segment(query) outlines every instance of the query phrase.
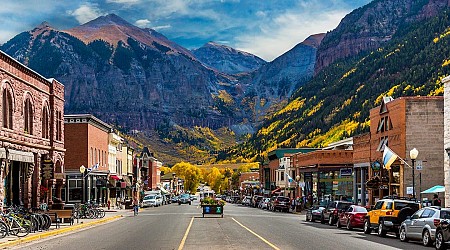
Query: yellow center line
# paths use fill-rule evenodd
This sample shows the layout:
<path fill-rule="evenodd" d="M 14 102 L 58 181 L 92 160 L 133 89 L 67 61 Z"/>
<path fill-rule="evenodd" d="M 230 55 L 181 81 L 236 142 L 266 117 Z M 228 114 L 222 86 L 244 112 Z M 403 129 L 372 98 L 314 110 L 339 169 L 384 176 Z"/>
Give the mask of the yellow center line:
<path fill-rule="evenodd" d="M 194 219 L 194 217 L 192 217 L 192 218 L 185 233 L 183 238 L 179 246 L 178 250 L 182 250 L 183 248 L 188 235 Z"/>
<path fill-rule="evenodd" d="M 262 237 L 251 230 L 247 227 L 242 224 L 236 220 L 237 219 L 232 218 L 235 222 L 245 229 L 249 231 L 251 233 L 256 236 L 264 242 L 273 248 L 273 249 L 280 250 L 280 248 L 279 248 Z"/>

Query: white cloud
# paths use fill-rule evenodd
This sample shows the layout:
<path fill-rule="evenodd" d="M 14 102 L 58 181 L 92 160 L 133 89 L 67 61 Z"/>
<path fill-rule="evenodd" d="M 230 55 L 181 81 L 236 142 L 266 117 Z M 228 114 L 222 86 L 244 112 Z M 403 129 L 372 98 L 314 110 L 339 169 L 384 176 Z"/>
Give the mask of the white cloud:
<path fill-rule="evenodd" d="M 100 16 L 105 15 L 96 5 L 86 4 L 81 4 L 79 8 L 73 11 L 68 11 L 68 14 L 75 17 L 80 24 L 83 24 L 90 21 L 95 19 Z"/>
<path fill-rule="evenodd" d="M 138 4 L 142 1 L 138 0 L 108 0 L 105 2 L 110 3 L 126 4 Z"/>
<path fill-rule="evenodd" d="M 295 11 L 287 11 L 280 15 L 269 20 L 265 20 L 264 23 L 259 26 L 259 30 L 252 34 L 242 34 L 236 38 L 235 47 L 241 50 L 249 52 L 269 61 L 274 59 L 289 50 L 312 34 L 324 33 L 336 27 L 344 16 L 350 12 L 350 10 L 338 10 L 322 9 L 321 4 L 317 2 L 302 2 Z"/>
<path fill-rule="evenodd" d="M 149 25 L 151 22 L 147 19 L 140 19 L 142 20 L 137 20 L 135 23 L 135 25 L 141 28 L 145 28 L 149 27 Z"/>
<path fill-rule="evenodd" d="M 155 30 L 167 29 L 173 27 L 170 25 L 163 25 L 159 26 L 155 26 L 151 28 Z"/>

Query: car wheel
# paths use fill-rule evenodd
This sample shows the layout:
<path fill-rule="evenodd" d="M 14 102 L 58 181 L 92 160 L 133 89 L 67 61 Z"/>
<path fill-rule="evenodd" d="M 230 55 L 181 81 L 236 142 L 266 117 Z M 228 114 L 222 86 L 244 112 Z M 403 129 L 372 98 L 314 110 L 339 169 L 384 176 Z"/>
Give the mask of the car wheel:
<path fill-rule="evenodd" d="M 427 230 L 426 229 L 423 233 L 422 237 L 423 243 L 424 246 L 428 247 L 432 245 L 432 242 L 429 231 Z"/>
<path fill-rule="evenodd" d="M 328 222 L 329 225 L 333 225 L 334 224 L 333 221 L 333 217 L 330 215 Z"/>
<path fill-rule="evenodd" d="M 366 234 L 370 234 L 372 230 L 371 226 L 370 228 L 370 223 L 369 219 L 366 219 L 364 225 L 364 233 Z"/>
<path fill-rule="evenodd" d="M 314 217 L 312 215 L 310 221 L 313 222 L 315 221 Z"/>
<path fill-rule="evenodd" d="M 378 236 L 383 237 L 385 237 L 387 232 L 385 232 L 387 231 L 383 229 L 383 221 L 380 221 L 379 223 L 377 232 Z"/>
<path fill-rule="evenodd" d="M 306 217 L 306 222 L 309 222 L 310 220 L 307 215 Z"/>
<path fill-rule="evenodd" d="M 339 228 L 341 227 L 340 219 L 338 218 L 336 223 L 336 227 Z"/>
<path fill-rule="evenodd" d="M 436 234 L 435 247 L 437 250 L 441 250 L 446 249 L 446 245 L 445 244 L 443 235 L 442 231 L 438 231 Z"/>
<path fill-rule="evenodd" d="M 406 236 L 406 231 L 405 227 L 401 227 L 399 231 L 399 237 L 400 241 L 405 242 L 409 241 L 408 240 Z"/>
<path fill-rule="evenodd" d="M 351 225 L 350 219 L 348 219 L 346 225 L 346 229 L 348 230 L 352 230 L 353 228 Z"/>

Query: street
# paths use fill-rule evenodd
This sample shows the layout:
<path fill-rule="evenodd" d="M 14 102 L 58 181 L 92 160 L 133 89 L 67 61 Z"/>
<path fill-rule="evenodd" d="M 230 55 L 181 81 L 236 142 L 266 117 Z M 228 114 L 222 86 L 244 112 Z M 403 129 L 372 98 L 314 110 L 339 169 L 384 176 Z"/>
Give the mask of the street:
<path fill-rule="evenodd" d="M 224 208 L 224 218 L 214 215 L 207 215 L 203 218 L 197 200 L 191 205 L 185 205 L 171 204 L 159 207 L 144 208 L 135 218 L 131 212 L 124 213 L 124 217 L 115 221 L 67 234 L 19 245 L 12 249 L 62 249 L 66 250 L 77 249 L 250 249 L 372 249 L 432 249 L 421 246 L 421 242 L 402 243 L 392 235 L 382 238 L 374 234 L 366 235 L 360 230 L 349 231 L 317 223 L 305 222 L 305 215 L 297 214 L 274 212 L 232 204 L 227 204 Z"/>

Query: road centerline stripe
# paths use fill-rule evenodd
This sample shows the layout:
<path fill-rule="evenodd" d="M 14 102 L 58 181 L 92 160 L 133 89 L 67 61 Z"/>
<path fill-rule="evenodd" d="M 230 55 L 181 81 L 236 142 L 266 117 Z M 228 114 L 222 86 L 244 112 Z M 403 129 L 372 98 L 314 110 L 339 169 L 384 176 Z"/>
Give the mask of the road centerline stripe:
<path fill-rule="evenodd" d="M 187 229 L 181 242 L 179 246 L 178 250 L 182 250 L 183 248 L 188 235 L 191 227 L 193 223 L 194 217 L 192 217 Z"/>
<path fill-rule="evenodd" d="M 279 248 L 265 239 L 261 236 L 257 234 L 247 227 L 242 224 L 232 217 L 232 221 L 233 220 L 239 225 L 257 237 L 270 246 L 274 249 L 279 250 L 281 249 Z"/>

